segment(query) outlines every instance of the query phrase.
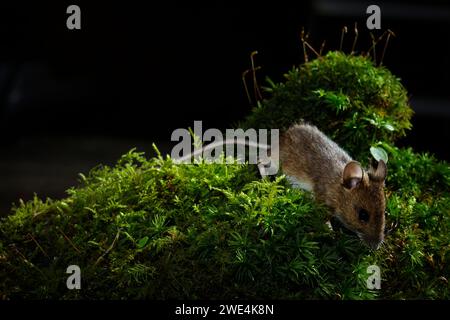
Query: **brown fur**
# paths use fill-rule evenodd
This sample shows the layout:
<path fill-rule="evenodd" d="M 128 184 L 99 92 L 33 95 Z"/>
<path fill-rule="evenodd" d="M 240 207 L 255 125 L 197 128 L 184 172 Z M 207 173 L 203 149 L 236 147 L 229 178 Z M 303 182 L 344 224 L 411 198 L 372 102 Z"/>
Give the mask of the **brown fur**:
<path fill-rule="evenodd" d="M 363 170 L 358 163 L 353 161 L 349 155 L 314 126 L 302 124 L 292 127 L 280 136 L 280 158 L 282 171 L 287 175 L 295 178 L 300 181 L 309 182 L 312 186 L 312 190 L 316 199 L 332 208 L 334 215 L 349 229 L 357 234 L 370 247 L 376 249 L 384 239 L 385 217 L 385 208 L 384 181 L 386 174 L 386 165 L 381 161 L 376 169 Z M 359 219 L 359 209 L 365 209 L 369 214 L 369 222 Z"/>

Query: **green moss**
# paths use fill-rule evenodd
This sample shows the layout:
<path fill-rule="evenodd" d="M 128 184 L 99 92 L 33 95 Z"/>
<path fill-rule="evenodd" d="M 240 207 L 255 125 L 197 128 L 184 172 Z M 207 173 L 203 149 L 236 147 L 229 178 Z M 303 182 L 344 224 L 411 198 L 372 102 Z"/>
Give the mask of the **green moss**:
<path fill-rule="evenodd" d="M 151 298 L 155 299 L 174 298 L 330 298 L 334 299 L 387 298 L 449 298 L 447 279 L 449 274 L 450 170 L 447 164 L 438 162 L 428 155 L 418 155 L 407 149 L 390 148 L 390 174 L 388 182 L 388 222 L 398 222 L 399 226 L 378 252 L 371 252 L 356 238 L 341 231 L 330 232 L 325 225 L 327 211 L 316 204 L 308 193 L 289 188 L 283 176 L 272 181 L 259 179 L 252 166 L 210 164 L 176 165 L 170 159 L 154 158 L 146 161 L 139 153 L 131 152 L 123 157 L 115 167 L 100 167 L 92 170 L 79 187 L 72 189 L 65 200 L 43 202 L 38 199 L 18 206 L 0 225 L 0 290 L 7 298 Z M 83 290 L 69 290 L 65 287 L 66 267 L 73 263 L 82 267 Z M 382 291 L 372 292 L 366 289 L 367 265 L 376 264 L 382 268 Z M 420 188 L 422 180 L 427 182 L 427 188 Z"/>
<path fill-rule="evenodd" d="M 67 199 L 21 202 L 0 223 L 0 298 L 108 299 L 165 298 L 222 299 L 246 298 L 327 299 L 417 299 L 449 299 L 450 168 L 448 163 L 436 160 L 433 156 L 395 147 L 392 142 L 410 127 L 409 118 L 411 114 L 403 87 L 386 69 L 374 67 L 366 58 L 330 53 L 325 57 L 315 60 L 291 72 L 286 83 L 273 85 L 273 97 L 265 102 L 247 119 L 246 124 L 256 127 L 285 127 L 301 118 L 315 123 L 356 154 L 367 155 L 371 146 L 382 146 L 389 155 L 387 187 L 387 225 L 397 225 L 378 251 L 372 252 L 354 236 L 340 229 L 331 232 L 326 226 L 327 210 L 316 203 L 309 193 L 291 188 L 283 176 L 261 180 L 254 166 L 209 164 L 177 165 L 169 158 L 144 158 L 142 154 L 132 151 L 124 155 L 114 167 L 100 166 L 81 178 L 80 185 L 69 190 Z M 373 291 L 366 289 L 367 267 L 373 263 L 381 267 L 382 289 Z M 67 266 L 79 265 L 82 273 L 82 290 L 66 289 Z"/>

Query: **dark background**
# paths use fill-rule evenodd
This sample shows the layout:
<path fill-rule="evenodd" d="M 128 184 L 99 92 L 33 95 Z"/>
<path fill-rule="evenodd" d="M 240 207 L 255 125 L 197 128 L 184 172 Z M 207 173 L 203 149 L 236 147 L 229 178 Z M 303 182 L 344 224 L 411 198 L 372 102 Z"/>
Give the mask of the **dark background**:
<path fill-rule="evenodd" d="M 376 35 L 389 28 L 397 34 L 391 41 L 383 63 L 401 79 L 409 92 L 415 113 L 413 120 L 414 129 L 400 144 L 413 146 L 416 150 L 433 152 L 440 159 L 450 160 L 448 144 L 450 136 L 450 4 L 446 1 L 272 1 L 170 1 L 158 2 L 128 1 L 121 4 L 104 1 L 74 1 L 51 4 L 2 0 L 0 12 L 0 212 L 6 213 L 12 202 L 30 199 L 35 191 L 41 197 L 62 197 L 67 188 L 77 183 L 77 175 L 100 163 L 113 164 L 121 154 L 135 146 L 150 155 L 153 141 L 164 151 L 170 150 L 170 135 L 174 129 L 192 127 L 194 120 L 203 120 L 204 128 L 228 128 L 251 111 L 242 84 L 241 73 L 250 67 L 249 53 L 257 49 L 256 63 L 262 67 L 258 73 L 261 84 L 266 75 L 277 81 L 294 65 L 304 62 L 299 34 L 303 25 L 310 34 L 311 44 L 318 49 L 323 39 L 328 40 L 325 49 L 338 49 L 342 26 L 347 25 L 350 31 L 344 42 L 344 50 L 349 51 L 353 37 L 353 23 L 358 22 L 360 35 L 357 50 L 368 51 L 370 38 L 366 26 L 366 7 L 372 3 L 381 6 L 382 28 Z M 81 7 L 81 30 L 67 30 L 66 25 L 66 9 L 72 3 Z"/>

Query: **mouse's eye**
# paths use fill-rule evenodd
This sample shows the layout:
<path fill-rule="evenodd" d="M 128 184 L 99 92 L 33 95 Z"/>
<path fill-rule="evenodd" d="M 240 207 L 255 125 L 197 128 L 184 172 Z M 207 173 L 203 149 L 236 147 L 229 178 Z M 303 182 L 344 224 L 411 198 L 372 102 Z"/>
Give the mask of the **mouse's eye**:
<path fill-rule="evenodd" d="M 359 209 L 358 214 L 359 220 L 364 222 L 368 222 L 369 220 L 369 214 L 367 210 L 363 209 Z"/>

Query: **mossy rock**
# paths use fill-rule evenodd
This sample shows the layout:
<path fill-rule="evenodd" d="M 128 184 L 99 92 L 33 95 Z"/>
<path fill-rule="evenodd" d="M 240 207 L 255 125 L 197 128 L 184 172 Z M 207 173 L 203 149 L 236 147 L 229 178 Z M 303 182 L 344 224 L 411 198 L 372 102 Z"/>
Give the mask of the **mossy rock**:
<path fill-rule="evenodd" d="M 278 128 L 284 130 L 296 123 L 305 121 L 316 125 L 340 145 L 346 149 L 354 158 L 367 157 L 370 146 L 380 142 L 394 143 L 397 138 L 404 136 L 407 130 L 411 128 L 410 119 L 413 113 L 408 101 L 407 92 L 398 78 L 393 75 L 387 68 L 376 66 L 369 57 L 349 55 L 339 52 L 331 51 L 324 56 L 306 63 L 294 68 L 285 75 L 285 82 L 275 84 L 268 79 L 269 87 L 265 88 L 270 97 L 260 102 L 250 115 L 240 125 L 246 128 Z"/>
<path fill-rule="evenodd" d="M 387 184 L 387 226 L 397 225 L 379 250 L 372 252 L 354 236 L 339 228 L 332 232 L 325 224 L 329 212 L 314 201 L 310 193 L 291 188 L 283 176 L 262 179 L 254 166 L 243 164 L 225 165 L 200 162 L 190 165 L 175 164 L 171 159 L 159 156 L 149 159 L 134 151 L 125 154 L 114 167 L 100 166 L 81 178 L 80 185 L 69 190 L 66 199 L 22 202 L 0 221 L 0 297 L 6 299 L 152 299 L 182 298 L 199 299 L 271 298 L 292 299 L 449 299 L 450 217 L 450 166 L 427 154 L 416 154 L 410 149 L 399 149 L 391 143 L 408 128 L 411 111 L 407 106 L 406 93 L 396 78 L 383 68 L 375 68 L 367 58 L 331 53 L 324 57 L 308 63 L 292 72 L 286 83 L 273 86 L 273 97 L 263 103 L 246 122 L 254 127 L 286 127 L 300 117 L 313 122 L 356 154 L 365 154 L 373 144 L 384 148 L 389 156 Z M 71 264 L 81 267 L 82 290 L 67 290 L 67 270 Z M 380 290 L 368 290 L 367 285 L 369 265 L 380 266 L 382 281 Z M 348 97 L 348 106 L 337 110 L 335 104 L 326 102 L 333 97 Z M 371 115 L 388 125 L 374 125 L 363 117 Z M 285 113 L 279 112 L 283 100 Z M 294 104 L 297 98 L 302 104 Z"/>

